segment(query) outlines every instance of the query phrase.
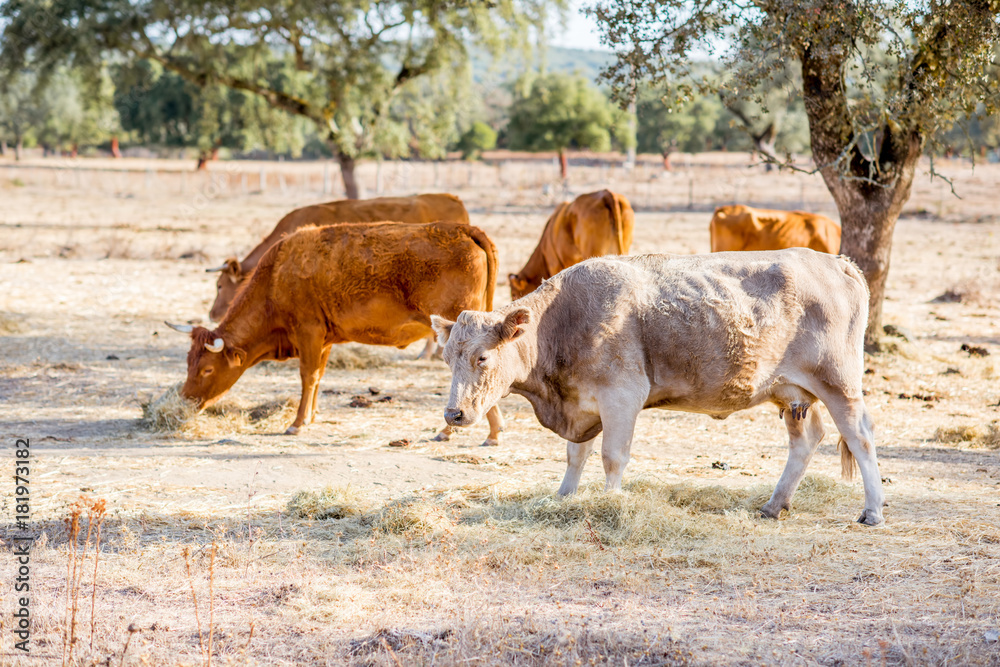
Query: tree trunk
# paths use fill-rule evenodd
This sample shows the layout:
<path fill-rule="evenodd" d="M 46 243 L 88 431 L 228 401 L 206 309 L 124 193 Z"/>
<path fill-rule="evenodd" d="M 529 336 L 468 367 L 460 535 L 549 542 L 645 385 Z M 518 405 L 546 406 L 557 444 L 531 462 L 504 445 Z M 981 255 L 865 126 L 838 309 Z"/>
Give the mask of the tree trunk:
<path fill-rule="evenodd" d="M 670 159 L 671 154 L 673 150 L 664 150 L 662 153 L 662 159 L 663 169 L 666 171 L 672 171 L 672 165 Z"/>
<path fill-rule="evenodd" d="M 906 128 L 893 121 L 886 122 L 879 132 L 878 154 L 865 155 L 853 140 L 854 130 L 842 79 L 844 71 L 844 51 L 820 48 L 815 54 L 809 46 L 802 51 L 803 96 L 810 129 L 811 149 L 825 182 L 837 205 L 841 220 L 842 234 L 840 252 L 854 260 L 865 275 L 869 289 L 869 315 L 865 333 L 865 349 L 877 352 L 882 336 L 882 307 L 889 267 L 892 236 L 897 219 L 909 196 L 916 166 L 923 149 L 924 137 L 918 128 Z"/>
<path fill-rule="evenodd" d="M 5 157 L 7 153 L 7 146 L 6 139 L 0 139 L 0 157 Z"/>
<path fill-rule="evenodd" d="M 15 149 L 14 147 L 15 155 L 15 160 L 20 161 L 22 156 L 23 148 L 23 137 L 18 133 L 15 137 Z"/>
<path fill-rule="evenodd" d="M 844 180 L 837 172 L 828 177 L 825 169 L 823 175 L 838 207 L 842 230 L 840 253 L 849 256 L 865 274 L 869 290 L 869 315 L 865 335 L 865 350 L 871 352 L 878 351 L 883 334 L 882 321 L 882 309 L 889 267 L 894 228 L 904 204 L 909 197 L 918 154 L 904 167 L 895 186 L 885 188 Z"/>
<path fill-rule="evenodd" d="M 360 193 L 355 173 L 356 159 L 352 157 L 340 152 L 335 149 L 335 154 L 340 167 L 342 179 L 345 190 L 345 195 L 347 199 L 358 199 Z"/>
<path fill-rule="evenodd" d="M 111 139 L 111 151 L 112 157 L 117 159 L 122 157 L 120 150 L 119 144 L 119 140 L 117 136 L 113 136 Z"/>
<path fill-rule="evenodd" d="M 568 159 L 566 155 L 565 149 L 560 148 L 558 153 L 560 169 L 560 175 L 562 180 L 565 181 L 568 176 Z"/>

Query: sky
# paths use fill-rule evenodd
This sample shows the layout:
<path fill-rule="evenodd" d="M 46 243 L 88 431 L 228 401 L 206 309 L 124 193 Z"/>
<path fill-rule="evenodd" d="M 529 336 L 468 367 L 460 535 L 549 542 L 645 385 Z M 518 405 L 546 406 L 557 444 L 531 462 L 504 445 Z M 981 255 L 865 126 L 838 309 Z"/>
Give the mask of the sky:
<path fill-rule="evenodd" d="M 558 21 L 554 21 L 549 31 L 551 45 L 569 48 L 609 50 L 601 45 L 596 23 L 592 17 L 583 15 L 580 10 L 585 6 L 592 4 L 591 0 L 571 0 L 566 25 L 561 25 Z"/>

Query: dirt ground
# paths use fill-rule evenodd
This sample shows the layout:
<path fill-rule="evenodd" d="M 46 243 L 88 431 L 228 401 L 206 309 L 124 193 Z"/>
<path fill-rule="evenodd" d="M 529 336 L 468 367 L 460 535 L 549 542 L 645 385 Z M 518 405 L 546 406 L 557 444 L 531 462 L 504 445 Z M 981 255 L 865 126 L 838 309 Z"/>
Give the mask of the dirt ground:
<path fill-rule="evenodd" d="M 323 381 L 318 422 L 297 436 L 282 436 L 299 394 L 297 363 L 264 363 L 245 374 L 218 409 L 168 433 L 143 425 L 141 404 L 184 379 L 187 339 L 163 326 L 163 320 L 206 321 L 215 283 L 203 269 L 249 249 L 288 209 L 323 199 L 279 192 L 203 198 L 193 210 L 190 197 L 143 187 L 117 191 L 66 178 L 59 186 L 5 164 L 0 171 L 0 431 L 5 469 L 14 472 L 16 438 L 30 438 L 31 523 L 27 533 L 15 527 L 15 481 L 4 474 L 1 538 L 9 550 L 17 536 L 32 534 L 30 654 L 14 649 L 15 558 L 0 556 L 0 665 L 73 664 L 435 664 L 1000 665 L 1000 366 L 1000 221 L 992 213 L 1000 166 L 965 167 L 945 165 L 963 199 L 942 198 L 940 182 L 919 186 L 896 230 L 884 320 L 904 333 L 867 362 L 866 386 L 888 502 L 885 526 L 871 530 L 853 523 L 863 506 L 860 482 L 841 481 L 832 423 L 787 518 L 763 521 L 754 511 L 770 493 L 786 459 L 786 432 L 773 407 L 759 407 L 718 422 L 703 416 L 650 410 L 640 415 L 623 495 L 605 494 L 599 453 L 589 460 L 582 493 L 568 501 L 553 498 L 565 466 L 564 442 L 538 425 L 526 400 L 511 395 L 500 403 L 508 424 L 500 448 L 482 448 L 486 424 L 463 430 L 445 444 L 429 440 L 440 427 L 451 374 L 442 362 L 416 361 L 421 345 L 401 350 L 342 345 Z M 557 193 L 522 189 L 517 206 L 501 205 L 503 190 L 455 189 L 498 246 L 504 278 L 528 258 Z M 708 251 L 708 203 L 691 212 L 678 206 L 639 210 L 632 253 Z M 739 171 L 739 187 L 793 209 L 816 180 L 757 169 Z M 64 523 L 76 503 L 106 502 L 95 583 L 92 540 L 84 554 L 85 522 L 75 550 Z M 684 193 L 694 179 L 732 193 L 717 165 L 693 165 L 680 177 L 649 182 L 646 192 Z M 599 188 L 588 171 L 572 187 L 577 193 Z M 350 408 L 353 395 L 392 399 Z M 816 209 L 833 215 L 832 205 L 814 196 Z M 501 281 L 497 302 L 509 303 L 509 288 Z M 76 641 L 69 656 L 65 631 L 72 626 Z"/>

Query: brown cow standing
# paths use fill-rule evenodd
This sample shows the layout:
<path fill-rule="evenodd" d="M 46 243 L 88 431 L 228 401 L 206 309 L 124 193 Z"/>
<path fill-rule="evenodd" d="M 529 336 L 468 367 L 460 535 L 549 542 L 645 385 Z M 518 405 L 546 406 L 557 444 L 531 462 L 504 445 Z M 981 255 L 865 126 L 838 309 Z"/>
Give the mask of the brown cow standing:
<path fill-rule="evenodd" d="M 481 229 L 466 224 L 447 222 L 417 224 L 383 223 L 347 223 L 330 226 L 304 228 L 276 243 L 263 257 L 215 330 L 188 326 L 169 325 L 192 336 L 187 378 L 179 394 L 203 409 L 229 389 L 247 369 L 262 361 L 299 358 L 302 392 L 296 418 L 285 433 L 295 434 L 315 417 L 318 389 L 333 344 L 351 341 L 367 344 L 404 347 L 430 334 L 430 314 L 455 318 L 462 310 L 491 311 L 498 262 L 495 245 Z M 490 434 L 486 444 L 497 445 L 503 419 L 495 405 L 489 413 Z M 438 438 L 447 440 L 448 428 Z"/>
<path fill-rule="evenodd" d="M 634 213 L 627 199 L 622 195 L 606 190 L 582 195 L 571 203 L 565 202 L 559 205 L 547 222 L 539 242 L 523 269 L 517 274 L 509 274 L 512 298 L 517 299 L 537 289 L 542 282 L 562 270 L 591 257 L 613 254 L 624 255 L 628 253 L 632 241 L 634 225 Z"/>
<path fill-rule="evenodd" d="M 755 209 L 740 205 L 730 205 L 717 208 L 710 224 L 711 252 L 777 250 L 794 247 L 803 247 L 832 254 L 839 254 L 841 234 L 841 226 L 826 216 L 805 212 Z"/>
<path fill-rule="evenodd" d="M 364 200 L 343 200 L 308 206 L 294 210 L 282 218 L 271 233 L 248 254 L 241 263 L 235 258 L 228 258 L 223 265 L 208 272 L 220 272 L 217 284 L 217 295 L 209 314 L 212 321 L 221 321 L 238 288 L 247 278 L 268 249 L 287 235 L 306 225 L 322 226 L 346 222 L 367 222 L 390 221 L 409 223 L 425 223 L 443 221 L 469 223 L 469 216 L 460 198 L 450 194 L 423 194 L 409 197 L 387 197 Z"/>

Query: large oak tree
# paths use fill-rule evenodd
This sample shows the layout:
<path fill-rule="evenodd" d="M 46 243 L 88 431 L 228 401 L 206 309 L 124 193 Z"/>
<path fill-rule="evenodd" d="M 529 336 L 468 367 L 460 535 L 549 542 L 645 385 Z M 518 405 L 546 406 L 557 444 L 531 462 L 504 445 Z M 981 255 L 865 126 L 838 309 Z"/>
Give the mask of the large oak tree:
<path fill-rule="evenodd" d="M 355 166 L 357 159 L 379 153 L 385 143 L 397 143 L 401 125 L 390 118 L 393 101 L 415 80 L 438 72 L 466 72 L 467 47 L 472 41 L 496 52 L 522 47 L 544 26 L 548 11 L 565 6 L 563 0 L 353 0 L 329 2 L 310 0 L 274 0 L 270 2 L 215 0 L 0 0 L 0 22 L 3 26 L 0 66 L 8 73 L 31 69 L 44 72 L 68 60 L 79 66 L 110 57 L 151 61 L 201 86 L 220 85 L 258 95 L 274 107 L 315 122 L 339 163 L 347 195 L 357 197 Z M 293 75 L 275 79 L 267 70 L 276 57 L 290 57 L 295 64 Z"/>
<path fill-rule="evenodd" d="M 690 76 L 693 64 L 712 51 L 724 60 L 729 76 L 720 84 L 726 97 L 756 99 L 790 63 L 801 69 L 802 94 L 809 122 L 812 156 L 839 210 L 843 231 L 841 251 L 856 261 L 868 279 L 871 295 L 866 341 L 869 349 L 877 349 L 881 331 L 882 306 L 894 227 L 910 191 L 917 163 L 929 141 L 958 119 L 978 109 L 996 113 L 1000 87 L 993 69 L 1000 37 L 1000 0 L 742 0 L 598 0 L 593 10 L 605 32 L 606 41 L 617 50 L 617 61 L 604 73 L 625 99 L 636 77 L 700 87 L 704 83 Z"/>

